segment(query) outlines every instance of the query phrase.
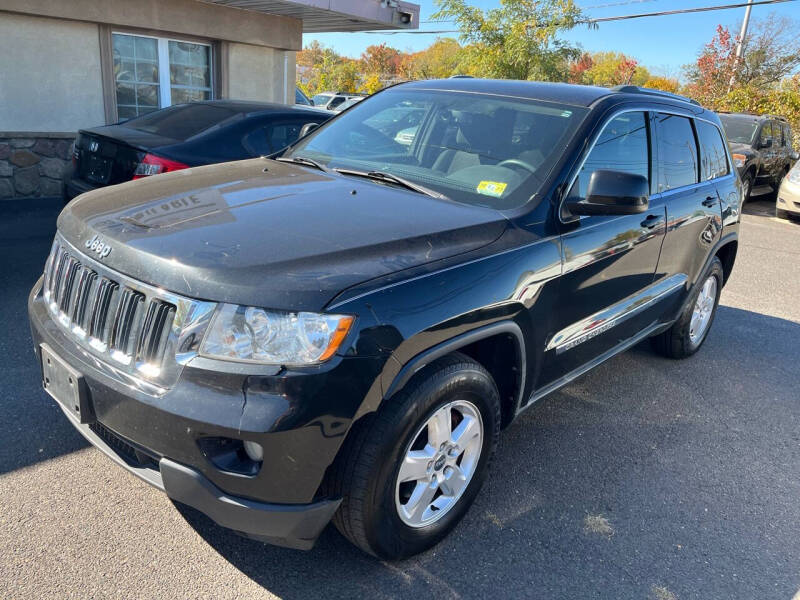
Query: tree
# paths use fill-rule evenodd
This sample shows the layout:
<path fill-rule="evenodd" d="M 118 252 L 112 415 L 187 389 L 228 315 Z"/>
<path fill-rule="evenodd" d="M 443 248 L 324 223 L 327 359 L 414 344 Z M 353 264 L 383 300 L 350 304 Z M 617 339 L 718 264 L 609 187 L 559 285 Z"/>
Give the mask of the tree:
<path fill-rule="evenodd" d="M 486 77 L 562 81 L 567 77 L 569 62 L 579 57 L 578 49 L 557 37 L 559 33 L 574 27 L 582 14 L 573 0 L 501 0 L 498 8 L 484 10 L 468 5 L 465 0 L 436 0 L 439 10 L 433 15 L 433 19 L 452 19 L 458 24 L 461 42 L 469 44 L 468 51 L 470 61 L 481 74 Z"/>
<path fill-rule="evenodd" d="M 369 45 L 361 55 L 361 60 L 363 72 L 368 75 L 375 74 L 382 78 L 393 78 L 397 73 L 400 62 L 400 51 L 383 43 L 379 45 Z"/>
<path fill-rule="evenodd" d="M 643 85 L 648 88 L 661 90 L 672 93 L 678 93 L 680 89 L 680 84 L 678 80 L 661 76 L 656 76 L 648 79 Z"/>
<path fill-rule="evenodd" d="M 743 59 L 738 66 L 736 76 L 737 82 L 746 85 L 766 86 L 776 84 L 793 73 L 800 64 L 800 39 L 797 34 L 799 22 L 772 14 L 766 19 L 754 21 L 745 40 L 743 48 Z"/>
<path fill-rule="evenodd" d="M 730 80 L 734 73 L 736 39 L 732 37 L 727 27 L 718 24 L 715 35 L 709 43 L 704 46 L 694 65 L 687 66 L 686 73 L 689 82 L 686 88 L 687 93 L 706 106 L 713 107 L 718 99 L 723 97 L 727 92 Z"/>
<path fill-rule="evenodd" d="M 450 38 L 439 38 L 430 46 L 426 49 L 413 54 L 407 54 L 402 57 L 398 73 L 402 77 L 406 79 L 431 79 L 446 78 L 456 74 L 467 74 L 462 71 L 465 60 L 465 51 L 456 39 Z"/>

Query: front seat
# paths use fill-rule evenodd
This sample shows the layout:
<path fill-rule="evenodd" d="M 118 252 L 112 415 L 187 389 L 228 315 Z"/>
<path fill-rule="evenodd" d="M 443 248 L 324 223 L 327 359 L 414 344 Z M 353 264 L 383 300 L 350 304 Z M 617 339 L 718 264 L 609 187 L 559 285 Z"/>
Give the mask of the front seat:
<path fill-rule="evenodd" d="M 483 164 L 497 164 L 497 159 L 493 158 L 492 141 L 498 138 L 498 126 L 497 119 L 487 115 L 473 114 L 459 116 L 459 123 L 454 147 L 447 148 L 437 158 L 433 165 L 433 170 L 449 174 L 462 169 Z"/>

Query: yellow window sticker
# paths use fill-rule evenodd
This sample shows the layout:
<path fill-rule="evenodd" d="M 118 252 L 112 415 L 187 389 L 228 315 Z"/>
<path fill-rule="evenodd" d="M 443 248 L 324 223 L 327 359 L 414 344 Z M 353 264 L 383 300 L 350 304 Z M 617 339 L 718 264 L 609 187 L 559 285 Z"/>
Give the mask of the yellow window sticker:
<path fill-rule="evenodd" d="M 490 181 L 481 181 L 477 187 L 477 192 L 479 193 L 496 197 L 501 197 L 507 187 L 507 183 Z"/>

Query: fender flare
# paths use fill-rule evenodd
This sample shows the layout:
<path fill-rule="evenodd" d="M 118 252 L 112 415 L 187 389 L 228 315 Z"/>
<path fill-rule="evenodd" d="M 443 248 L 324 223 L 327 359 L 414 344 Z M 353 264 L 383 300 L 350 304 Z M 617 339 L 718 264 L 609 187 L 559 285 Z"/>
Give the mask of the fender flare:
<path fill-rule="evenodd" d="M 516 322 L 509 320 L 505 320 L 477 328 L 454 337 L 438 344 L 418 354 L 404 364 L 400 370 L 395 376 L 383 395 L 383 400 L 388 400 L 407 384 L 414 374 L 427 365 L 439 358 L 475 342 L 500 334 L 510 334 L 517 344 L 517 358 L 520 378 L 515 400 L 514 415 L 518 411 L 526 387 L 527 362 L 525 341 L 522 330 Z"/>

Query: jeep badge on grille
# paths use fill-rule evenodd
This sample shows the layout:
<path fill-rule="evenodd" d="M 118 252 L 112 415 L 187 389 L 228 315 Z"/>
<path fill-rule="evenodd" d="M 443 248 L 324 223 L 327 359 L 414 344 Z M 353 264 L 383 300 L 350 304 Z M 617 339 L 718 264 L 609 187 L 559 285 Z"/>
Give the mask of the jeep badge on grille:
<path fill-rule="evenodd" d="M 85 241 L 85 247 L 90 250 L 96 252 L 101 259 L 106 257 L 111 253 L 112 247 L 108 244 L 102 241 L 96 234 L 92 239 Z"/>

